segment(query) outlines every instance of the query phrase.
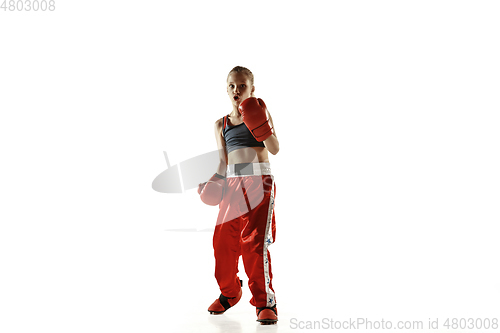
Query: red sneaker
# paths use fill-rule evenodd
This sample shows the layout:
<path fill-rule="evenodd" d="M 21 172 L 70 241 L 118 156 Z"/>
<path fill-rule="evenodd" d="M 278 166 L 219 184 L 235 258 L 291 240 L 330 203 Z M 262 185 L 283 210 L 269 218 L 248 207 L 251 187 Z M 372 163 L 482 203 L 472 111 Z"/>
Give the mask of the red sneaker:
<path fill-rule="evenodd" d="M 276 324 L 278 320 L 277 315 L 277 309 L 275 304 L 273 307 L 257 307 L 256 309 L 257 317 L 257 321 L 259 322 L 263 325 L 269 325 Z"/>
<path fill-rule="evenodd" d="M 238 303 L 241 298 L 242 294 L 242 290 L 240 287 L 240 290 L 237 296 L 229 298 L 220 294 L 219 298 L 214 301 L 208 309 L 211 315 L 212 314 L 221 314 L 233 306 Z M 242 284 L 242 282 L 240 279 L 240 284 Z"/>

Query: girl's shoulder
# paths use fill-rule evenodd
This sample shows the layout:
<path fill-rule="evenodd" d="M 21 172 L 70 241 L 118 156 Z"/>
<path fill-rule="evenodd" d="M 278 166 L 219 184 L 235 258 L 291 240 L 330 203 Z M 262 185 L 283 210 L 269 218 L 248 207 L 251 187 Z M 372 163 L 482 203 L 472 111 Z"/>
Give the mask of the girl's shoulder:
<path fill-rule="evenodd" d="M 222 133 L 224 126 L 224 124 L 226 116 L 223 117 L 218 119 L 217 119 L 214 125 L 216 131 Z"/>
<path fill-rule="evenodd" d="M 215 126 L 218 127 L 220 126 L 221 127 L 223 126 L 224 122 L 226 116 L 223 117 L 218 119 L 217 119 L 215 123 Z"/>

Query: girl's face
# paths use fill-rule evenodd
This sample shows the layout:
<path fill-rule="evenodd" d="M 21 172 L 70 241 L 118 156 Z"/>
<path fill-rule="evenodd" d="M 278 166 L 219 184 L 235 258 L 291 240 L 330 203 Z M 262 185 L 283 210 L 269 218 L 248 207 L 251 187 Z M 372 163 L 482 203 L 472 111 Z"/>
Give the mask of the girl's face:
<path fill-rule="evenodd" d="M 234 106 L 238 107 L 241 102 L 251 96 L 255 89 L 255 88 L 251 83 L 247 75 L 243 73 L 233 73 L 228 77 L 227 84 L 227 90 L 229 97 L 231 101 Z"/>

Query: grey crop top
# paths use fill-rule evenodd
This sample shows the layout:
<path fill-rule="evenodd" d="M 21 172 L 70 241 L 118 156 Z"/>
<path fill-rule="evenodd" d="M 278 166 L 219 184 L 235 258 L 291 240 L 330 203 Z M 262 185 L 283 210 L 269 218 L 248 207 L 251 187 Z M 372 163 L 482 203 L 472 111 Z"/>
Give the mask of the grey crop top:
<path fill-rule="evenodd" d="M 224 116 L 224 120 L 223 135 L 225 140 L 226 150 L 228 154 L 232 151 L 242 148 L 249 147 L 265 147 L 264 143 L 256 140 L 251 133 L 247 127 L 244 123 L 234 126 L 230 126 L 227 124 L 228 120 L 228 116 Z"/>

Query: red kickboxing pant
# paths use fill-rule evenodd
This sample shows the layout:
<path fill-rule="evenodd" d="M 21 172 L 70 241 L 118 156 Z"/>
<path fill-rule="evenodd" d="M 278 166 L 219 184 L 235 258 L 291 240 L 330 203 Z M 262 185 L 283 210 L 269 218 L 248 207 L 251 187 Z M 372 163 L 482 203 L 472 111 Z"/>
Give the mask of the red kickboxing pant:
<path fill-rule="evenodd" d="M 268 248 L 274 241 L 276 231 L 274 209 L 274 200 L 276 188 L 274 182 L 274 177 L 270 174 L 246 176 L 232 176 L 228 174 L 223 200 L 219 205 L 219 213 L 214 233 L 213 241 L 215 260 L 215 276 L 222 294 L 228 298 L 237 296 L 241 287 L 239 279 L 237 275 L 239 256 L 242 256 L 245 271 L 249 279 L 249 287 L 253 296 L 250 301 L 253 306 L 260 307 L 273 307 L 276 301 L 272 284 L 271 260 Z M 253 163 L 259 165 L 264 163 Z"/>

